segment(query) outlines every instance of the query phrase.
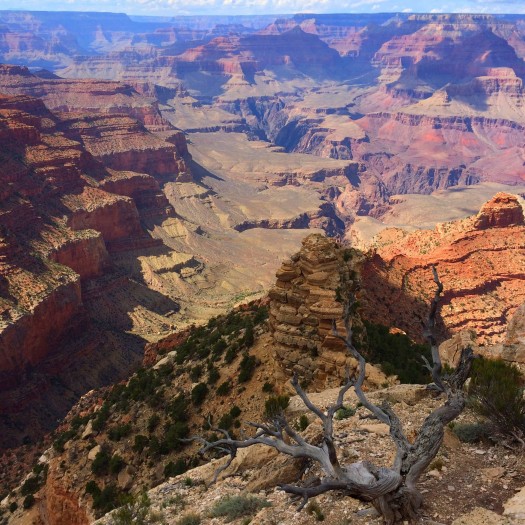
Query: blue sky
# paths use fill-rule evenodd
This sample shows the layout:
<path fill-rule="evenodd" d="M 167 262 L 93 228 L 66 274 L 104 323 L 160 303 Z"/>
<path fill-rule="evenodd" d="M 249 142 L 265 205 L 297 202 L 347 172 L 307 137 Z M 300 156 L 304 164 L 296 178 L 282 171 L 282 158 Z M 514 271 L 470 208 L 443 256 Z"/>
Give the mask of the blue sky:
<path fill-rule="evenodd" d="M 98 11 L 125 12 L 129 14 L 156 15 L 168 16 L 189 14 L 259 14 L 313 12 L 318 13 L 341 12 L 470 12 L 481 13 L 525 13 L 525 0 L 445 0 L 441 1 L 433 0 L 0 0 L 0 9 L 56 10 L 75 11 Z"/>

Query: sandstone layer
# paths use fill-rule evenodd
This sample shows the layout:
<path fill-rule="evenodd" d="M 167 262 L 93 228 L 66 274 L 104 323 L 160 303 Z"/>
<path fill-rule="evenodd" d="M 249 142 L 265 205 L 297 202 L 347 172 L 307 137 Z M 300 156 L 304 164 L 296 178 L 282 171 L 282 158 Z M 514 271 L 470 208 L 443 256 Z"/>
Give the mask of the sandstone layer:
<path fill-rule="evenodd" d="M 277 280 L 274 288 L 269 292 L 270 301 L 270 327 L 277 358 L 284 371 L 284 376 L 291 376 L 295 371 L 314 388 L 321 389 L 338 385 L 344 379 L 346 369 L 356 369 L 356 360 L 348 356 L 348 351 L 342 342 L 333 335 L 333 322 L 341 336 L 345 334 L 343 319 L 343 305 L 338 298 L 337 291 L 342 286 L 353 286 L 357 284 L 351 280 L 343 281 L 342 275 L 348 274 L 357 279 L 356 269 L 359 265 L 358 255 L 342 248 L 333 241 L 319 234 L 311 234 L 304 240 L 301 250 L 290 259 L 284 262 L 276 274 Z M 377 386 L 385 381 L 387 377 L 370 365 L 367 377 L 368 383 Z M 359 319 L 355 318 L 354 325 L 359 324 Z"/>
<path fill-rule="evenodd" d="M 175 297 L 157 297 L 147 285 L 130 280 L 130 274 L 122 271 L 114 254 L 154 247 L 163 243 L 147 234 L 141 223 L 145 218 L 156 220 L 175 215 L 173 209 L 162 192 L 158 178 L 175 180 L 188 172 L 183 156 L 178 153 L 176 145 L 154 135 L 130 116 L 109 114 L 100 120 L 77 113 L 74 118 L 50 112 L 41 100 L 22 94 L 0 95 L 0 133 L 3 146 L 0 174 L 4 184 L 1 194 L 1 285 L 0 383 L 3 432 L 0 447 L 22 439 L 31 440 L 52 424 L 84 390 L 124 375 L 140 360 L 143 334 L 167 324 L 165 318 L 177 310 Z M 106 309 L 116 286 L 119 290 L 119 306 Z M 128 312 L 134 309 L 141 322 L 130 323 Z M 86 374 L 86 362 L 91 359 L 98 363 Z M 17 78 L 21 75 L 17 68 L 3 68 Z M 146 169 L 149 173 L 117 169 L 122 168 Z M 34 78 L 25 69 L 22 74 L 29 79 Z M 126 327 L 136 335 L 124 334 Z M 62 378 L 50 383 L 52 375 Z M 106 360 L 97 359 L 105 351 Z"/>
<path fill-rule="evenodd" d="M 367 299 L 365 309 L 366 315 L 378 322 L 395 325 L 408 332 L 412 337 L 419 338 L 421 320 L 426 318 L 429 299 L 433 292 L 431 266 L 435 265 L 445 288 L 440 311 L 443 333 L 452 334 L 465 329 L 475 332 L 479 344 L 489 344 L 503 341 L 507 325 L 514 312 L 525 300 L 524 276 L 525 228 L 521 203 L 515 195 L 499 193 L 482 207 L 477 215 L 460 221 L 438 224 L 434 230 L 424 230 L 411 233 L 398 229 L 386 229 L 377 236 L 373 256 L 364 264 L 362 276 Z"/>

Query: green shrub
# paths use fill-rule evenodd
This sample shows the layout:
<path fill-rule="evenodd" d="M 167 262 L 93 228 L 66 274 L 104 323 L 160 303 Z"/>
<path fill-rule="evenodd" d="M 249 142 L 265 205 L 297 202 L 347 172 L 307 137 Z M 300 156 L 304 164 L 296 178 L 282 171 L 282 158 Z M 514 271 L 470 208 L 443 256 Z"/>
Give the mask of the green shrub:
<path fill-rule="evenodd" d="M 21 494 L 24 496 L 34 494 L 40 488 L 40 484 L 38 478 L 32 476 L 32 477 L 28 478 L 23 484 L 21 488 Z"/>
<path fill-rule="evenodd" d="M 53 447 L 56 451 L 60 453 L 64 452 L 64 446 L 66 442 L 75 437 L 77 433 L 76 430 L 69 430 L 59 434 L 53 443 Z"/>
<path fill-rule="evenodd" d="M 245 516 L 252 516 L 261 509 L 271 505 L 268 501 L 251 496 L 238 495 L 240 496 L 227 496 L 222 498 L 214 504 L 210 511 L 210 517 L 224 517 L 226 522 L 230 522 L 238 518 Z"/>
<path fill-rule="evenodd" d="M 226 342 L 226 341 L 221 338 L 220 340 L 219 340 L 214 344 L 212 352 L 216 355 L 221 355 L 228 346 Z"/>
<path fill-rule="evenodd" d="M 298 423 L 298 427 L 300 431 L 304 431 L 309 425 L 309 421 L 307 416 L 304 414 L 300 416 Z"/>
<path fill-rule="evenodd" d="M 127 396 L 134 401 L 146 401 L 155 395 L 158 388 L 162 386 L 163 380 L 161 376 L 153 369 L 139 369 L 128 382 L 127 391 Z"/>
<path fill-rule="evenodd" d="M 355 409 L 351 407 L 346 407 L 344 406 L 335 412 L 335 419 L 340 420 L 346 419 L 351 417 L 355 414 L 356 410 Z"/>
<path fill-rule="evenodd" d="M 180 518 L 176 523 L 176 525 L 200 525 L 201 523 L 201 516 L 195 513 L 189 513 Z"/>
<path fill-rule="evenodd" d="M 40 463 L 36 463 L 33 468 L 32 470 L 34 474 L 38 476 L 38 475 L 43 474 L 44 478 L 45 477 L 47 476 L 48 466 L 47 464 Z"/>
<path fill-rule="evenodd" d="M 150 439 L 146 436 L 138 434 L 139 435 L 136 435 L 134 439 L 133 450 L 138 453 L 141 453 L 148 443 Z"/>
<path fill-rule="evenodd" d="M 241 383 L 246 382 L 251 379 L 255 370 L 257 363 L 255 356 L 250 356 L 249 354 L 245 354 L 242 359 L 239 366 L 239 370 L 240 372 L 238 378 L 238 382 Z"/>
<path fill-rule="evenodd" d="M 192 487 L 194 486 L 194 482 L 192 478 L 190 477 L 186 477 L 184 480 L 184 485 L 187 487 Z"/>
<path fill-rule="evenodd" d="M 268 317 L 268 308 L 265 306 L 260 306 L 262 307 L 258 307 L 258 308 L 253 319 L 254 324 L 257 325 L 261 323 L 267 319 Z"/>
<path fill-rule="evenodd" d="M 96 494 L 100 494 L 101 491 L 98 485 L 94 480 L 90 480 L 86 485 L 86 490 L 85 488 L 86 493 L 87 493 L 93 496 Z"/>
<path fill-rule="evenodd" d="M 148 405 L 152 408 L 156 408 L 162 406 L 164 402 L 164 390 L 163 388 L 159 388 L 149 397 L 148 397 L 147 401 Z"/>
<path fill-rule="evenodd" d="M 119 441 L 123 438 L 129 436 L 132 430 L 131 424 L 127 423 L 129 424 L 118 425 L 109 429 L 108 434 L 109 439 L 113 441 Z"/>
<path fill-rule="evenodd" d="M 307 505 L 306 510 L 309 514 L 314 515 L 317 521 L 324 521 L 325 517 L 324 513 L 322 511 L 319 505 L 316 501 L 312 501 Z"/>
<path fill-rule="evenodd" d="M 500 359 L 476 359 L 473 364 L 470 383 L 468 389 L 469 401 L 474 410 L 481 415 L 489 419 L 498 433 L 509 435 L 513 431 L 525 431 L 525 400 L 523 396 L 523 378 L 517 367 Z"/>
<path fill-rule="evenodd" d="M 150 507 L 151 503 L 149 498 L 146 493 L 142 493 L 138 498 L 134 499 L 118 509 L 111 517 L 110 525 L 148 525 L 153 522 Z"/>
<path fill-rule="evenodd" d="M 192 367 L 189 374 L 191 381 L 194 382 L 198 381 L 202 375 L 203 369 L 201 365 L 197 365 L 193 367 Z"/>
<path fill-rule="evenodd" d="M 114 484 L 107 484 L 101 491 L 97 493 L 93 494 L 93 508 L 97 511 L 99 515 L 105 514 L 121 505 L 123 501 L 123 495 L 119 492 Z"/>
<path fill-rule="evenodd" d="M 208 375 L 208 384 L 212 385 L 216 384 L 220 377 L 220 374 L 217 368 L 212 366 L 209 370 Z"/>
<path fill-rule="evenodd" d="M 489 430 L 488 426 L 480 423 L 457 423 L 453 425 L 452 430 L 462 442 L 469 443 L 475 443 L 488 438 L 489 434 Z"/>
<path fill-rule="evenodd" d="M 117 474 L 123 469 L 126 464 L 122 457 L 121 457 L 117 454 L 116 454 L 111 457 L 108 467 L 110 473 L 113 474 Z"/>
<path fill-rule="evenodd" d="M 283 395 L 273 396 L 267 399 L 265 403 L 265 417 L 272 418 L 280 414 L 288 407 L 289 401 L 289 396 Z"/>
<path fill-rule="evenodd" d="M 90 416 L 89 415 L 81 417 L 82 416 L 76 415 L 72 418 L 71 422 L 71 426 L 72 430 L 77 431 L 81 425 L 83 425 L 87 423 L 90 418 Z"/>
<path fill-rule="evenodd" d="M 164 443 L 166 448 L 166 452 L 160 451 L 163 453 L 167 453 L 174 450 L 179 450 L 184 444 L 179 440 L 186 438 L 189 434 L 189 428 L 186 422 L 178 421 L 171 424 L 167 427 L 163 443 Z"/>
<path fill-rule="evenodd" d="M 106 422 L 109 417 L 110 413 L 110 409 L 108 401 L 105 401 L 100 410 L 97 412 L 92 424 L 92 429 L 97 432 L 101 431 L 104 427 Z"/>
<path fill-rule="evenodd" d="M 244 336 L 242 342 L 242 343 L 246 348 L 250 348 L 254 343 L 254 329 L 251 320 L 248 322 L 247 320 L 247 323 Z"/>
<path fill-rule="evenodd" d="M 95 432 L 100 432 L 104 427 L 109 417 L 110 413 L 109 409 L 109 405 L 107 401 L 104 401 L 104 403 L 93 420 L 91 427 Z"/>
<path fill-rule="evenodd" d="M 180 393 L 174 398 L 168 406 L 168 413 L 171 419 L 175 421 L 186 421 L 188 418 L 188 400 L 184 394 Z"/>
<path fill-rule="evenodd" d="M 147 428 L 148 432 L 152 433 L 157 427 L 160 422 L 160 418 L 158 414 L 154 414 L 148 418 Z"/>
<path fill-rule="evenodd" d="M 230 381 L 226 381 L 219 385 L 219 386 L 216 391 L 217 395 L 222 396 L 224 396 L 229 394 L 231 390 L 231 386 L 229 382 Z"/>
<path fill-rule="evenodd" d="M 225 355 L 224 360 L 226 364 L 228 364 L 232 363 L 237 356 L 238 352 L 239 349 L 237 344 L 232 344 L 228 349 Z"/>
<path fill-rule="evenodd" d="M 274 388 L 274 386 L 272 383 L 266 382 L 265 382 L 262 388 L 262 391 L 266 393 L 272 393 Z"/>
<path fill-rule="evenodd" d="M 192 401 L 194 405 L 198 406 L 202 404 L 208 392 L 208 386 L 204 383 L 199 383 L 192 389 L 191 396 Z"/>
<path fill-rule="evenodd" d="M 380 365 L 384 373 L 388 375 L 397 375 L 402 383 L 426 384 L 431 380 L 428 370 L 424 368 L 421 356 L 425 356 L 431 363 L 431 354 L 429 346 L 414 343 L 407 335 L 399 333 L 390 333 L 389 328 L 385 326 L 365 321 L 366 335 L 366 342 L 362 352 L 369 362 Z"/>
<path fill-rule="evenodd" d="M 183 473 L 187 471 L 188 467 L 186 463 L 183 459 L 179 459 L 175 462 L 171 461 L 165 465 L 164 473 L 165 478 L 174 477 Z"/>
<path fill-rule="evenodd" d="M 223 414 L 218 423 L 218 427 L 219 429 L 228 430 L 232 427 L 234 419 L 231 415 L 230 413 L 227 413 Z"/>
<path fill-rule="evenodd" d="M 444 461 L 441 457 L 437 457 L 439 458 L 436 458 L 429 464 L 428 469 L 429 471 L 434 470 L 442 471 L 442 470 L 444 466 Z"/>
<path fill-rule="evenodd" d="M 34 495 L 30 494 L 26 496 L 23 502 L 23 507 L 24 509 L 28 509 L 32 507 L 34 505 L 35 501 Z"/>
<path fill-rule="evenodd" d="M 235 418 L 239 417 L 241 413 L 241 409 L 236 405 L 235 405 L 231 408 L 230 413 L 230 415 L 234 418 Z"/>
<path fill-rule="evenodd" d="M 148 449 L 148 455 L 151 457 L 155 457 L 160 455 L 161 453 L 161 446 L 159 440 L 156 436 L 152 436 L 149 440 Z"/>
<path fill-rule="evenodd" d="M 91 468 L 92 472 L 97 476 L 106 475 L 109 470 L 109 465 L 111 458 L 110 454 L 105 450 L 103 449 L 97 453 L 92 463 Z"/>
<path fill-rule="evenodd" d="M 12 514 L 13 513 L 17 510 L 18 506 L 16 502 L 11 502 L 9 506 L 9 510 Z"/>

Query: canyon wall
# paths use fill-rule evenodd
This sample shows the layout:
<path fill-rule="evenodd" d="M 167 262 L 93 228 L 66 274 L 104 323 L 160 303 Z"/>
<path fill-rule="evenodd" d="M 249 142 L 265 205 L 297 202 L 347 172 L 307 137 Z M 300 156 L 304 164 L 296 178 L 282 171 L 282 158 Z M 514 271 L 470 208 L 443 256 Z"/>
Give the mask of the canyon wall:
<path fill-rule="evenodd" d="M 380 234 L 376 240 L 373 254 L 364 265 L 362 271 L 363 287 L 365 291 L 364 309 L 366 317 L 384 324 L 397 326 L 420 340 L 421 322 L 428 314 L 428 301 L 434 290 L 431 265 L 435 265 L 444 286 L 444 291 L 440 309 L 441 327 L 444 337 L 465 330 L 474 331 L 478 344 L 489 345 L 504 342 L 507 326 L 515 311 L 525 300 L 525 226 L 521 204 L 515 195 L 499 193 L 483 206 L 478 215 L 464 220 L 440 224 L 433 230 L 422 230 L 411 233 L 397 229 L 387 229 Z"/>
<path fill-rule="evenodd" d="M 159 316 L 178 310 L 174 298 L 153 299 L 154 292 L 144 284 L 133 281 L 113 253 L 135 259 L 137 251 L 163 246 L 161 240 L 153 239 L 141 222 L 174 216 L 174 211 L 162 191 L 163 181 L 188 177 L 187 152 L 182 135 L 170 124 L 152 134 L 148 121 L 138 122 L 133 116 L 135 106 L 156 107 L 128 87 L 106 82 L 100 92 L 98 83 L 66 82 L 53 78 L 46 86 L 24 68 L 4 66 L 0 75 L 4 81 L 0 90 L 9 93 L 0 96 L 0 129 L 2 144 L 0 175 L 2 181 L 0 225 L 1 237 L 1 266 L 0 387 L 3 430 L 0 440 L 0 447 L 35 438 L 44 430 L 49 430 L 58 416 L 86 389 L 124 377 L 140 360 L 145 339 L 136 321 L 150 317 L 159 326 Z M 52 113 L 42 100 L 30 96 L 44 91 L 53 96 L 69 93 L 76 101 L 76 108 Z M 105 305 L 117 285 L 121 313 L 105 314 Z M 105 109 L 108 113 L 98 117 L 91 114 L 91 103 L 101 96 L 97 103 L 112 102 Z M 126 335 L 121 329 L 130 324 L 128 309 L 144 311 L 130 328 L 134 335 Z M 91 96 L 76 98 L 74 83 Z M 143 332 L 152 331 L 147 322 L 143 322 Z M 86 364 L 94 359 L 87 374 Z"/>

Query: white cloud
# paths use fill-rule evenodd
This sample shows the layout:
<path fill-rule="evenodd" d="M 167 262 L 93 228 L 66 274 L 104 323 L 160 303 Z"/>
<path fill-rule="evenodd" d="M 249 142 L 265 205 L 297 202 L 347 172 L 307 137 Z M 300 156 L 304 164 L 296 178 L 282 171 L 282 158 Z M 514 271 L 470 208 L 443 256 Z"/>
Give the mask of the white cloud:
<path fill-rule="evenodd" d="M 96 10 L 126 12 L 130 14 L 153 14 L 162 15 L 195 14 L 199 15 L 210 14 L 290 14 L 296 12 L 328 13 L 333 12 L 400 12 L 448 12 L 525 13 L 525 0 L 462 0 L 460 5 L 446 5 L 435 0 L 404 0 L 402 4 L 399 0 L 228 0 L 0 0 L 0 9 L 57 10 Z"/>

